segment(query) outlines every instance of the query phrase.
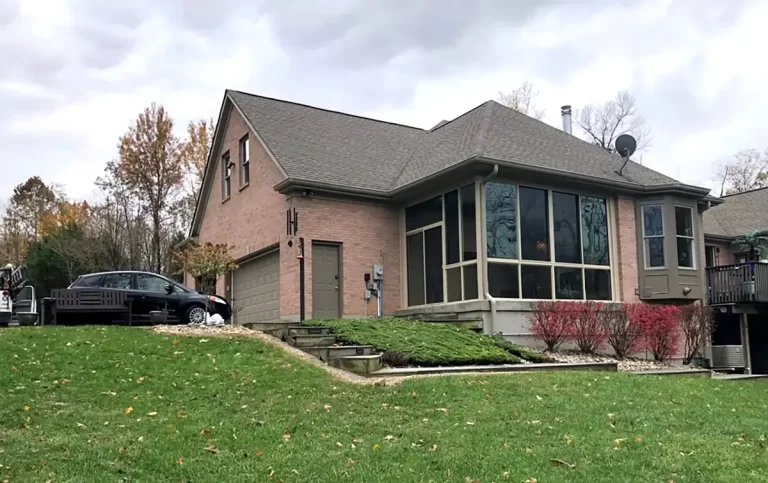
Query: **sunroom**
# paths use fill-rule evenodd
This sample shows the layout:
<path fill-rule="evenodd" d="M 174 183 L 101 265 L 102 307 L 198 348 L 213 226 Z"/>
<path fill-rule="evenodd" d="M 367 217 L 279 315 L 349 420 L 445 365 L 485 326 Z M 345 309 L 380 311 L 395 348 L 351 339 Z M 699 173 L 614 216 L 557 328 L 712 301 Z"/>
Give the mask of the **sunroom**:
<path fill-rule="evenodd" d="M 526 337 L 525 320 L 531 302 L 541 300 L 581 300 L 618 301 L 614 251 L 616 246 L 611 214 L 615 209 L 609 196 L 572 189 L 564 189 L 510 179 L 495 178 L 487 181 L 479 179 L 407 205 L 403 210 L 404 306 L 399 315 L 419 316 L 429 320 L 448 319 L 474 321 L 487 332 L 502 332 L 510 336 Z"/>

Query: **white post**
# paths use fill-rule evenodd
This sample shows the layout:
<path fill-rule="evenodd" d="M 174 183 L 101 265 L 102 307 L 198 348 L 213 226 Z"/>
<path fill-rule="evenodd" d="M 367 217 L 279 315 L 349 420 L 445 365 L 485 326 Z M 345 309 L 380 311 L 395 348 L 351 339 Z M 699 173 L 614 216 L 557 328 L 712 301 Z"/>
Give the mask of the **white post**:
<path fill-rule="evenodd" d="M 745 361 L 745 374 L 752 374 L 751 363 L 751 359 L 749 339 L 748 322 L 748 314 L 744 313 L 740 314 L 741 336 Z"/>

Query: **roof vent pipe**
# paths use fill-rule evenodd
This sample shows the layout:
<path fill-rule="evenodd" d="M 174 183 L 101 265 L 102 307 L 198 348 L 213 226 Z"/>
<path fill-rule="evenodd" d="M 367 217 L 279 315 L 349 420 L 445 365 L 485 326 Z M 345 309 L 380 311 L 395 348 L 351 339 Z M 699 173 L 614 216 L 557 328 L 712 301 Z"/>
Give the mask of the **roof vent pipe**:
<path fill-rule="evenodd" d="M 572 134 L 572 111 L 570 105 L 565 105 L 561 107 L 561 111 L 563 127 L 563 131 L 569 134 Z"/>

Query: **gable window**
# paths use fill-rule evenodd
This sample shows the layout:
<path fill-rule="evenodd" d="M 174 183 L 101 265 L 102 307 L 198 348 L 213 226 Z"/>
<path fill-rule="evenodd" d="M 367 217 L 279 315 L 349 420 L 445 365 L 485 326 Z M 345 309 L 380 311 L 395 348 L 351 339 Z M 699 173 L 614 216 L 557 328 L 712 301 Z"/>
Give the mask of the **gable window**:
<path fill-rule="evenodd" d="M 222 199 L 228 199 L 231 194 L 231 164 L 229 151 L 223 155 L 222 160 Z"/>
<path fill-rule="evenodd" d="M 240 186 L 243 187 L 249 184 L 250 176 L 250 160 L 249 143 L 249 139 L 248 134 L 240 140 L 239 150 L 240 152 Z"/>
<path fill-rule="evenodd" d="M 664 233 L 663 212 L 662 205 L 650 205 L 642 207 L 643 233 L 643 242 L 646 268 L 661 268 L 665 267 L 664 239 Z"/>
<path fill-rule="evenodd" d="M 493 297 L 525 299 L 612 300 L 609 248 L 607 203 L 605 199 L 493 181 L 485 186 L 486 249 L 489 292 Z"/>
<path fill-rule="evenodd" d="M 687 207 L 675 206 L 676 241 L 677 247 L 677 262 L 679 268 L 695 268 L 694 232 L 693 223 L 693 213 L 691 208 Z"/>

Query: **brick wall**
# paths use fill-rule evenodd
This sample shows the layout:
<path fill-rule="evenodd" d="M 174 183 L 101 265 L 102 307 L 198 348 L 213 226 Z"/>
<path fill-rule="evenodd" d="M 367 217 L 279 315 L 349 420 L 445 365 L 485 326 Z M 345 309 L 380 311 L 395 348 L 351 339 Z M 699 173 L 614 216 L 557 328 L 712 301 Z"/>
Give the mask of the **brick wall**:
<path fill-rule="evenodd" d="M 312 313 L 312 240 L 341 243 L 343 285 L 342 312 L 345 316 L 358 316 L 376 314 L 376 298 L 366 304 L 363 297 L 365 288 L 363 274 L 371 271 L 373 263 L 383 263 L 385 271 L 384 296 L 384 309 L 388 315 L 400 308 L 400 253 L 398 213 L 397 209 L 374 204 L 299 197 L 288 198 L 274 190 L 273 186 L 283 179 L 280 171 L 238 113 L 233 110 L 227 123 L 221 150 L 217 155 L 212 187 L 199 234 L 199 242 L 225 243 L 236 246 L 232 254 L 237 258 L 280 243 L 280 318 L 297 320 L 299 316 L 299 265 L 296 257 L 298 237 L 289 237 L 286 233 L 285 210 L 295 207 L 299 216 L 299 233 L 305 240 L 305 308 L 307 319 Z M 239 140 L 248 132 L 250 147 L 250 184 L 239 191 Z M 221 156 L 228 151 L 236 166 L 231 171 L 231 198 L 222 203 L 222 183 Z M 221 276 L 216 291 L 222 295 L 225 290 L 224 280 Z M 187 276 L 186 284 L 193 288 L 194 280 Z M 287 247 L 288 240 L 293 240 L 293 247 Z"/>
<path fill-rule="evenodd" d="M 638 302 L 640 297 L 636 294 L 639 284 L 637 242 L 637 236 L 635 203 L 633 199 L 618 197 L 617 202 L 617 210 L 616 225 L 618 238 L 617 261 L 620 300 L 626 302 Z"/>
<path fill-rule="evenodd" d="M 216 162 L 212 187 L 202 222 L 198 242 L 226 243 L 234 246 L 233 254 L 236 259 L 280 242 L 281 234 L 285 234 L 285 220 L 286 198 L 274 190 L 273 186 L 284 178 L 279 169 L 269 156 L 253 133 L 249 132 L 247 125 L 237 111 L 233 109 L 227 122 L 221 149 L 214 158 Z M 250 166 L 250 184 L 240 190 L 239 140 L 249 133 Z M 228 150 L 234 165 L 231 175 L 231 197 L 222 203 L 222 177 L 221 158 Z M 224 294 L 224 277 L 220 277 L 217 286 L 217 293 Z M 284 290 L 282 279 L 280 291 Z"/>
<path fill-rule="evenodd" d="M 306 290 L 305 301 L 307 318 L 312 314 L 312 240 L 341 243 L 342 271 L 342 313 L 346 316 L 376 315 L 376 298 L 367 303 L 364 299 L 364 273 L 370 273 L 374 264 L 384 264 L 384 312 L 389 315 L 400 308 L 400 266 L 399 221 L 397 209 L 380 205 L 312 198 L 294 197 L 288 203 L 296 208 L 299 218 L 299 234 L 305 239 L 305 282 Z M 283 314 L 298 314 L 298 266 L 295 249 L 288 257 L 281 257 L 281 276 L 287 278 L 295 289 L 281 294 L 281 308 Z"/>

